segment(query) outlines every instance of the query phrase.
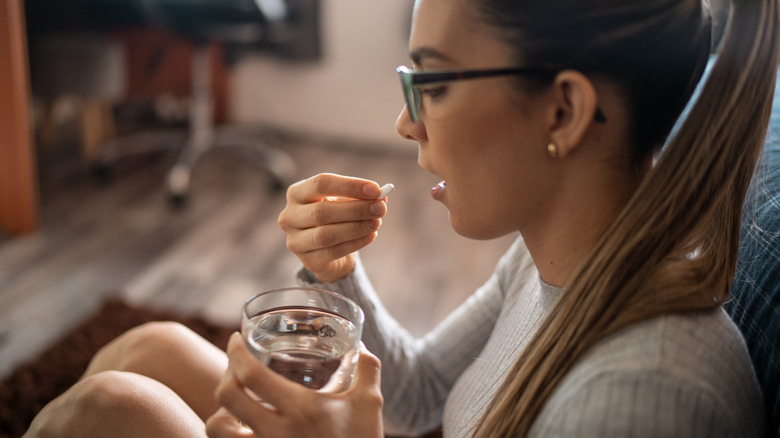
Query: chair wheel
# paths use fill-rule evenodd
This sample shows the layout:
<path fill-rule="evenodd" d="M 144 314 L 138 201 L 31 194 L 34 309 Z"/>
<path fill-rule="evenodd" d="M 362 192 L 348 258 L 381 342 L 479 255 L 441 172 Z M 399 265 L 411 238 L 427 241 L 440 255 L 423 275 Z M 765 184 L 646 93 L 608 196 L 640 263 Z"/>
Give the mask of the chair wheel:
<path fill-rule="evenodd" d="M 275 177 L 272 177 L 269 185 L 272 192 L 277 194 L 285 191 L 287 186 L 286 185 L 284 181 L 283 181 L 278 177 L 273 176 Z"/>
<path fill-rule="evenodd" d="M 97 163 L 92 166 L 92 172 L 94 176 L 98 183 L 104 185 L 108 184 L 113 181 L 114 175 L 113 168 L 109 165 L 105 163 Z"/>
<path fill-rule="evenodd" d="M 176 208 L 181 208 L 187 205 L 188 201 L 188 197 L 186 194 L 174 193 L 169 193 L 168 200 L 171 207 Z"/>

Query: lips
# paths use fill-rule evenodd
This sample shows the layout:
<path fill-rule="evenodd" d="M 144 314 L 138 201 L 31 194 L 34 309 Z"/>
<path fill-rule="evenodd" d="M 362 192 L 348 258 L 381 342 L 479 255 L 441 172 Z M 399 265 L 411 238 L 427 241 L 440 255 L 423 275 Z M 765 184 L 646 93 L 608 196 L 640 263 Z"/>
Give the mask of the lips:
<path fill-rule="evenodd" d="M 434 200 L 440 200 L 446 187 L 446 181 L 441 181 L 433 187 L 431 189 L 431 196 L 432 196 Z"/>
<path fill-rule="evenodd" d="M 442 199 L 444 192 L 446 188 L 446 181 L 442 180 L 433 187 L 431 189 L 431 195 L 433 199 L 438 201 Z M 423 169 L 437 177 L 442 178 L 442 176 L 436 173 L 432 167 L 427 165 L 428 163 L 423 162 L 421 154 L 418 158 L 418 165 Z"/>

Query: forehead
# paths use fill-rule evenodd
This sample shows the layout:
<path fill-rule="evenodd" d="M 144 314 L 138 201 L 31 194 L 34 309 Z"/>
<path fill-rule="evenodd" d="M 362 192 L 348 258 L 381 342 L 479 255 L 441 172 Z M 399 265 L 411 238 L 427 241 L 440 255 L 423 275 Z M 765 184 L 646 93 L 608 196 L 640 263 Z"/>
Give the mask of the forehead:
<path fill-rule="evenodd" d="M 477 19 L 477 14 L 469 7 L 469 2 L 479 0 L 416 0 L 413 18 L 409 49 L 414 61 L 418 62 L 418 56 L 422 65 L 442 63 L 448 68 L 472 68 L 506 66 L 510 59 L 508 47 L 488 26 Z"/>

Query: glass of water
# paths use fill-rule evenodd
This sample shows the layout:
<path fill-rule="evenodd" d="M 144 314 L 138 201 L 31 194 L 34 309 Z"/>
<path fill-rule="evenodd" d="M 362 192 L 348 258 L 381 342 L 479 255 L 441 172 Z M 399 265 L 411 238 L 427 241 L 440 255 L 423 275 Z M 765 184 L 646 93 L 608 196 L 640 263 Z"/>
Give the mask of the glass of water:
<path fill-rule="evenodd" d="M 352 385 L 357 361 L 364 316 L 359 306 L 347 298 L 329 291 L 304 287 L 291 287 L 263 292 L 249 299 L 242 308 L 241 332 L 250 351 L 271 369 L 291 380 L 312 389 L 335 393 L 345 391 Z"/>

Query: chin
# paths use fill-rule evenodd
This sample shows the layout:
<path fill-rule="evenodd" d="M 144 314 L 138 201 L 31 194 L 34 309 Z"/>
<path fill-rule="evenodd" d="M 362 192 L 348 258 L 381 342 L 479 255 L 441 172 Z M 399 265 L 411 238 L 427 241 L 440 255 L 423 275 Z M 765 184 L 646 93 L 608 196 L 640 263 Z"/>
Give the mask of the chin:
<path fill-rule="evenodd" d="M 502 231 L 487 224 L 474 223 L 457 220 L 450 211 L 450 223 L 454 231 L 458 234 L 464 237 L 475 240 L 489 240 L 501 237 L 512 231 Z"/>

